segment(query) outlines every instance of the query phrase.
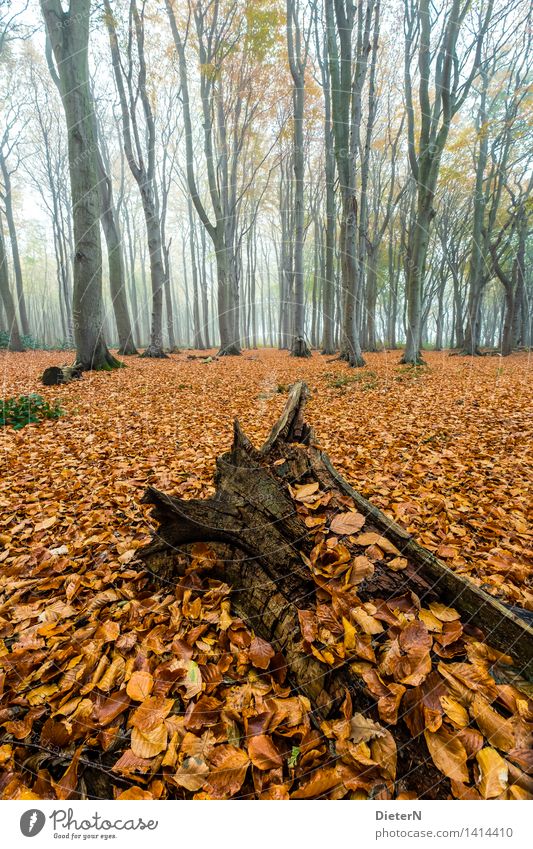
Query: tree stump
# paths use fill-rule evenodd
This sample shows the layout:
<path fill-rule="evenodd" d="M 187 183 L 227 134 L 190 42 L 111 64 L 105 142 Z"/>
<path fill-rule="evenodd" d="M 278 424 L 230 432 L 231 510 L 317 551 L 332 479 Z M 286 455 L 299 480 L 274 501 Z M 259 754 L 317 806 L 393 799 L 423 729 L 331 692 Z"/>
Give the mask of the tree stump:
<path fill-rule="evenodd" d="M 450 794 L 450 785 L 430 760 L 422 732 L 412 718 L 412 692 L 419 694 L 427 682 L 438 689 L 442 678 L 436 667 L 465 654 L 463 638 L 482 644 L 485 632 L 496 649 L 512 657 L 521 675 L 531 679 L 533 629 L 509 610 L 450 569 L 412 539 L 408 533 L 360 495 L 338 474 L 302 417 L 308 390 L 303 382 L 293 385 L 284 411 L 261 449 L 256 449 L 235 421 L 232 450 L 216 459 L 216 496 L 203 500 L 182 500 L 148 487 L 143 500 L 153 505 L 153 517 L 159 524 L 151 543 L 140 552 L 142 565 L 158 580 L 172 581 L 183 572 L 184 557 L 194 543 L 207 542 L 219 558 L 213 574 L 232 586 L 234 609 L 253 625 L 254 631 L 284 655 L 292 685 L 309 697 L 318 717 L 327 718 L 348 692 L 356 709 L 388 723 L 398 745 L 398 781 L 408 774 L 420 798 L 443 798 Z M 415 644 L 420 639 L 420 647 L 396 649 L 394 617 L 419 622 L 412 630 Z M 448 636 L 433 644 L 433 654 L 424 648 L 434 639 L 418 615 L 422 607 L 428 618 L 430 606 L 449 622 L 436 622 Z M 508 680 L 498 652 L 487 649 L 493 675 Z M 380 675 L 389 668 L 406 684 L 383 685 L 375 670 L 379 660 Z M 400 654 L 405 674 L 396 673 Z M 431 671 L 420 672 L 419 664 L 431 664 Z M 397 720 L 400 700 L 405 721 Z"/>
<path fill-rule="evenodd" d="M 82 378 L 83 368 L 81 365 L 76 364 L 72 366 L 65 366 L 59 367 L 55 366 L 49 367 L 43 372 L 41 379 L 42 383 L 46 386 L 59 385 L 69 383 L 73 380 Z"/>

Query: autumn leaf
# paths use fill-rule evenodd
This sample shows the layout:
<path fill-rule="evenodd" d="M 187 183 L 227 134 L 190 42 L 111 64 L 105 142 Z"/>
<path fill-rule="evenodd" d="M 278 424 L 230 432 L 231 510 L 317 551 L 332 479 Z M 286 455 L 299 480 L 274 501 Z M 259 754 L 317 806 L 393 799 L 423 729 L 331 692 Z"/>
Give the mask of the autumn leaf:
<path fill-rule="evenodd" d="M 162 723 L 148 730 L 142 730 L 138 727 L 133 728 L 131 736 L 131 748 L 134 754 L 143 759 L 151 758 L 163 751 L 166 748 L 168 736 L 166 725 Z"/>
<path fill-rule="evenodd" d="M 469 774 L 466 762 L 467 758 L 466 750 L 457 736 L 442 727 L 437 732 L 423 731 L 430 755 L 435 765 L 442 773 L 452 780 L 467 784 L 469 780 Z"/>
<path fill-rule="evenodd" d="M 317 771 L 308 779 L 300 784 L 300 788 L 291 794 L 291 799 L 309 799 L 320 798 L 336 787 L 343 783 L 342 782 L 335 768 L 325 768 Z"/>
<path fill-rule="evenodd" d="M 148 697 L 152 691 L 154 682 L 153 676 L 149 672 L 141 671 L 135 671 L 132 675 L 126 686 L 126 691 L 129 697 L 136 701 L 140 701 L 141 702 L 148 698 Z"/>
<path fill-rule="evenodd" d="M 233 796 L 240 790 L 245 779 L 247 770 L 250 762 L 249 757 L 243 750 L 230 745 L 221 745 L 214 749 L 210 759 L 211 765 L 211 770 L 204 786 L 215 798 L 225 798 Z"/>
<path fill-rule="evenodd" d="M 378 724 L 361 714 L 356 712 L 350 721 L 350 738 L 354 744 L 365 742 L 381 737 L 385 736 L 385 730 Z"/>
<path fill-rule="evenodd" d="M 258 735 L 249 738 L 247 747 L 249 756 L 251 761 L 258 769 L 263 770 L 274 769 L 283 765 L 283 759 L 274 745 L 270 737 L 263 735 Z"/>
<path fill-rule="evenodd" d="M 311 643 L 317 638 L 318 632 L 318 628 L 316 616 L 311 610 L 302 610 L 298 609 L 298 615 L 302 636 L 306 642 Z"/>
<path fill-rule="evenodd" d="M 208 766 L 202 757 L 194 756 L 185 759 L 176 773 L 172 777 L 172 781 L 179 786 L 193 792 L 200 790 L 203 786 L 210 771 Z"/>
<path fill-rule="evenodd" d="M 123 791 L 117 796 L 117 800 L 127 800 L 132 801 L 151 800 L 154 798 L 152 793 L 137 786 L 133 786 Z"/>
<path fill-rule="evenodd" d="M 130 724 L 136 728 L 144 732 L 150 731 L 157 727 L 160 727 L 163 721 L 169 714 L 174 704 L 174 700 L 153 696 L 145 699 L 139 707 L 135 710 L 130 719 Z"/>
<path fill-rule="evenodd" d="M 252 641 L 248 650 L 251 662 L 256 667 L 265 670 L 269 668 L 270 660 L 274 657 L 275 652 L 271 645 L 266 641 L 259 637 L 255 636 Z"/>
<path fill-rule="evenodd" d="M 315 481 L 311 483 L 296 486 L 293 491 L 293 496 L 296 501 L 299 501 L 304 503 L 312 499 L 318 491 L 319 487 L 319 483 Z"/>
<path fill-rule="evenodd" d="M 505 761 L 494 748 L 487 747 L 482 749 L 476 754 L 476 759 L 480 770 L 479 789 L 481 796 L 485 799 L 494 798 L 501 795 L 507 789 L 508 779 L 508 767 Z"/>
<path fill-rule="evenodd" d="M 508 752 L 516 746 L 515 733 L 512 720 L 504 719 L 501 715 L 491 708 L 489 704 L 481 696 L 475 696 L 470 706 L 469 711 L 481 731 L 484 735 L 488 743 L 506 752 Z"/>
<path fill-rule="evenodd" d="M 357 533 L 365 523 L 365 518 L 361 513 L 349 511 L 351 512 L 337 513 L 330 522 L 330 530 L 334 533 L 340 535 L 347 535 Z"/>

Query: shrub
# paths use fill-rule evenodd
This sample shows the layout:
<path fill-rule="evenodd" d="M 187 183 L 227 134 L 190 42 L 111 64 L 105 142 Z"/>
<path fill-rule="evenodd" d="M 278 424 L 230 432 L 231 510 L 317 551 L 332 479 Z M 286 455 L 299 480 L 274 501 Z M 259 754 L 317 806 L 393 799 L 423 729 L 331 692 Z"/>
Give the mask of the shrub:
<path fill-rule="evenodd" d="M 0 427 L 10 426 L 18 430 L 31 423 L 36 423 L 44 419 L 57 419 L 65 413 L 57 401 L 50 403 L 37 393 L 0 400 Z"/>

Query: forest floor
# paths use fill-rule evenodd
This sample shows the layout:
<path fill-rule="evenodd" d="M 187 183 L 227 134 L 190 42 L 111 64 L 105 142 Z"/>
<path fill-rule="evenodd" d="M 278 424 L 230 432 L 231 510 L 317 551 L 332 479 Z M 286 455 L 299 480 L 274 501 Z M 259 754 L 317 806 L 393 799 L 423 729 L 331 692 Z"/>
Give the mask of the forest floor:
<path fill-rule="evenodd" d="M 112 610 L 108 620 L 102 614 L 96 638 L 125 652 L 132 647 L 125 632 L 119 637 L 120 608 L 139 591 L 138 605 L 148 605 L 152 624 L 163 621 L 148 603 L 137 573 L 127 566 L 150 537 L 148 511 L 139 503 L 147 485 L 188 498 L 212 495 L 215 458 L 231 446 L 233 418 L 238 417 L 246 434 L 259 445 L 283 408 L 290 383 L 304 378 L 312 392 L 306 416 L 319 442 L 348 481 L 452 567 L 501 600 L 533 610 L 531 579 L 533 533 L 527 519 L 530 500 L 532 431 L 531 362 L 527 355 L 470 359 L 429 352 L 425 368 L 400 367 L 398 352 L 367 355 L 367 366 L 359 371 L 315 353 L 310 360 L 294 360 L 284 352 L 256 349 L 238 357 L 205 362 L 182 353 L 163 361 L 126 358 L 127 368 L 118 372 L 86 374 L 81 381 L 62 387 L 43 388 L 38 380 L 44 368 L 69 358 L 57 353 L 0 354 L 1 397 L 37 392 L 49 399 L 59 399 L 65 413 L 61 419 L 0 432 L 0 638 L 0 656 L 18 650 L 21 658 L 20 675 L 28 674 L 33 697 L 15 696 L 0 723 L 15 740 L 31 739 L 32 725 L 49 716 L 45 704 L 68 690 L 44 673 L 51 667 L 63 670 L 63 683 L 80 657 L 60 653 L 61 637 L 72 616 L 80 627 L 98 611 Z M 59 728 L 60 720 L 49 717 L 40 733 L 37 760 L 24 767 L 34 778 L 22 780 L 15 742 L 0 745 L 0 762 L 6 765 L 2 792 L 9 798 L 71 798 L 76 792 L 82 745 L 74 746 L 68 762 L 49 763 L 38 755 L 46 741 L 56 749 L 84 736 Z M 238 745 L 217 746 L 220 756 L 214 779 L 196 771 L 197 737 L 189 752 L 192 772 L 173 783 L 180 793 L 203 790 L 211 798 L 239 792 L 248 761 L 240 759 Z M 124 779 L 138 773 L 134 791 L 119 789 L 123 798 L 165 797 L 166 791 L 159 779 L 146 788 L 151 741 L 149 724 L 144 737 L 111 768 Z M 104 695 L 124 678 L 124 663 L 103 658 L 93 679 Z M 135 701 L 149 703 L 153 677 L 141 669 L 126 693 Z M 328 753 L 308 733 L 309 765 L 314 768 Z M 251 759 L 262 770 L 276 768 L 276 757 L 267 747 Z M 83 721 L 85 698 L 57 712 Z M 105 752 L 118 725 L 91 738 Z M 302 798 L 328 794 L 332 776 L 313 787 Z M 254 777 L 256 796 L 283 797 Z M 155 624 L 148 649 L 157 655 L 163 652 Z M 117 714 L 104 701 L 98 709 L 112 721 Z M 237 789 L 227 790 L 228 769 Z M 191 679 L 189 697 L 199 693 Z M 34 659 L 23 667 L 29 651 Z M 36 584 L 29 601 L 28 588 Z"/>
<path fill-rule="evenodd" d="M 148 526 L 139 502 L 146 484 L 183 497 L 205 497 L 213 492 L 214 459 L 231 445 L 233 418 L 238 417 L 245 432 L 257 445 L 262 442 L 286 401 L 288 385 L 303 378 L 313 392 L 306 413 L 320 443 L 349 482 L 415 536 L 419 542 L 495 596 L 533 611 L 531 576 L 533 532 L 528 520 L 533 454 L 533 437 L 531 361 L 527 354 L 473 359 L 427 352 L 427 367 L 412 369 L 398 365 L 398 352 L 366 354 L 367 366 L 359 371 L 315 353 L 311 360 L 295 360 L 283 352 L 256 349 L 240 357 L 208 361 L 187 359 L 187 351 L 162 362 L 126 357 L 127 369 L 118 372 L 85 374 L 83 380 L 63 387 L 43 388 L 38 380 L 43 369 L 62 360 L 56 352 L 0 355 L 1 397 L 37 391 L 48 399 L 59 399 L 66 413 L 63 418 L 2 433 L 0 511 L 6 548 L 0 561 L 67 543 L 77 558 L 103 553 L 123 560 L 147 539 Z"/>

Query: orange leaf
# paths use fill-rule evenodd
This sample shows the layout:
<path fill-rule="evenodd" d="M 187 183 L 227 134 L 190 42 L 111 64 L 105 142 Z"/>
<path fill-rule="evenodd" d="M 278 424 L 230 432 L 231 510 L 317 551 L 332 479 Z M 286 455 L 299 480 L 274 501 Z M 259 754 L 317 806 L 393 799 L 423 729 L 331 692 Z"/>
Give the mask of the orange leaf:
<path fill-rule="evenodd" d="M 126 686 L 126 691 L 129 697 L 136 701 L 144 701 L 150 694 L 153 688 L 154 682 L 153 676 L 148 671 L 134 671 Z"/>

